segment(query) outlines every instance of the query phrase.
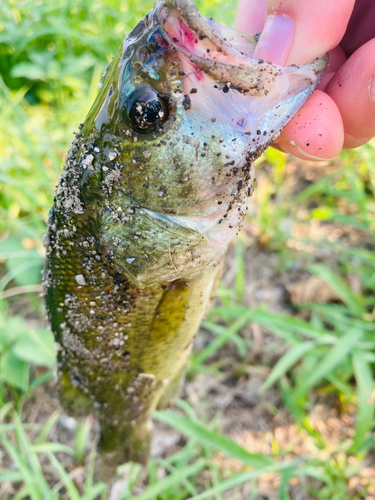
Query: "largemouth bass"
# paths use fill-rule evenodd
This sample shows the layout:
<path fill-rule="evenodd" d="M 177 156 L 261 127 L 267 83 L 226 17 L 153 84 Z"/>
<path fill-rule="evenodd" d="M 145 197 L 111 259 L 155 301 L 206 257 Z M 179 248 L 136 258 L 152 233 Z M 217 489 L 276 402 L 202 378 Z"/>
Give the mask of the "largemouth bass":
<path fill-rule="evenodd" d="M 176 396 L 191 350 L 192 342 L 218 283 L 227 246 L 241 228 L 254 178 L 252 163 L 277 137 L 315 88 L 327 64 L 325 56 L 309 65 L 284 67 L 251 58 L 259 38 L 234 31 L 200 15 L 190 0 L 158 0 L 155 6 L 127 37 L 104 75 L 100 91 L 68 154 L 49 219 L 45 244 L 47 252 L 44 277 L 45 294 L 50 323 L 59 345 L 58 370 L 62 403 L 70 414 L 81 415 L 96 411 L 101 425 L 100 447 L 105 465 L 109 467 L 130 460 L 145 463 L 149 454 L 152 414 L 155 408 L 164 406 Z"/>

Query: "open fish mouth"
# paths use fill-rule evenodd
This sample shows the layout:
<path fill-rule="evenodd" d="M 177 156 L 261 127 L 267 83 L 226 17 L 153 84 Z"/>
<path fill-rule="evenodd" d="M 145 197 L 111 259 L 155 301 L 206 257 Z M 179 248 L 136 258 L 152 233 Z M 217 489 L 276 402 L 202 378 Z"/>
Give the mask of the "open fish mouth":
<path fill-rule="evenodd" d="M 328 55 L 323 56 L 308 65 L 282 67 L 267 61 L 252 59 L 260 35 L 248 35 L 223 26 L 216 22 L 201 15 L 191 0 L 174 0 L 157 2 L 154 16 L 163 24 L 165 36 L 170 44 L 178 50 L 184 74 L 184 91 L 190 98 L 192 108 L 211 116 L 214 108 L 216 119 L 230 124 L 236 129 L 240 129 L 245 133 L 255 135 L 251 150 L 256 150 L 267 136 L 267 144 L 275 140 L 284 126 L 298 110 L 315 88 L 323 75 L 328 63 Z"/>

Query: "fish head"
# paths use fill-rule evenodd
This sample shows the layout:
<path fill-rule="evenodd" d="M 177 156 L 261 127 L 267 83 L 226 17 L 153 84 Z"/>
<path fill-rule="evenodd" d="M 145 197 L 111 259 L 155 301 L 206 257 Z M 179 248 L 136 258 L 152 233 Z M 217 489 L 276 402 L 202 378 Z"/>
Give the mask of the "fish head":
<path fill-rule="evenodd" d="M 100 179 L 100 195 L 95 191 L 100 239 L 107 252 L 133 282 L 143 287 L 193 274 L 221 255 L 241 226 L 254 179 L 252 163 L 279 135 L 284 127 L 312 93 L 324 72 L 328 59 L 324 56 L 307 65 L 282 67 L 253 57 L 258 38 L 225 27 L 201 15 L 190 0 L 159 1 L 127 37 L 103 78 L 100 92 L 86 120 L 81 133 L 91 145 L 90 172 L 85 174 Z M 81 190 L 83 206 L 95 199 Z"/>

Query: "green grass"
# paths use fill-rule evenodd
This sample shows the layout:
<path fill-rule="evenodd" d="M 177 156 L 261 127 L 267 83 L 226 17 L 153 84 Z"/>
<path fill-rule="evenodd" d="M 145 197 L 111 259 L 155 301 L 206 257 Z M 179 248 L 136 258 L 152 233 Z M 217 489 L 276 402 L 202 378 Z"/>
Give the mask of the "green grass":
<path fill-rule="evenodd" d="M 274 334 L 274 341 L 266 347 L 255 368 L 268 369 L 269 374 L 262 387 L 266 396 L 269 388 L 276 388 L 298 429 L 308 435 L 322 453 L 294 458 L 285 457 L 291 450 L 274 448 L 272 454 L 251 453 L 220 431 L 220 417 L 210 422 L 203 401 L 198 410 L 188 401 L 180 401 L 176 409 L 156 413 L 155 419 L 175 429 L 184 436 L 187 443 L 165 459 L 151 459 L 145 474 L 137 464 L 124 465 L 128 480 L 123 490 L 123 499 L 159 500 L 208 499 L 241 498 L 244 485 L 250 485 L 251 498 L 257 499 L 258 478 L 273 472 L 279 477 L 278 499 L 288 499 L 291 479 L 315 478 L 320 487 L 305 485 L 314 499 L 367 498 L 369 485 L 352 492 L 349 482 L 358 474 L 374 446 L 375 282 L 375 151 L 373 143 L 354 151 L 344 152 L 327 170 L 295 191 L 289 181 L 291 177 L 286 156 L 271 149 L 257 164 L 259 180 L 252 203 L 251 231 L 243 232 L 236 242 L 233 251 L 236 273 L 233 287 L 220 286 L 217 302 L 203 324 L 210 342 L 193 355 L 188 376 L 190 380 L 206 375 L 217 376 L 225 372 L 246 373 L 254 340 L 245 332 L 249 325 L 259 325 Z M 45 425 L 23 423 L 25 404 L 32 401 L 37 388 L 51 378 L 54 359 L 53 339 L 45 329 L 33 327 L 18 315 L 12 315 L 18 294 L 27 294 L 35 317 L 43 314 L 41 301 L 37 299 L 43 256 L 42 238 L 48 212 L 72 133 L 83 119 L 95 97 L 102 70 L 114 54 L 125 35 L 152 6 L 152 2 L 127 2 L 116 0 L 4 1 L 0 15 L 0 398 L 0 446 L 12 460 L 12 467 L 0 467 L 0 486 L 6 482 L 18 485 L 14 499 L 59 499 L 63 487 L 70 499 L 108 498 L 105 485 L 94 479 L 95 454 L 86 457 L 91 429 L 88 421 L 78 425 L 73 446 L 51 441 L 50 433 L 59 415 L 53 414 Z M 323 280 L 338 296 L 336 303 L 296 305 L 290 315 L 276 314 L 264 305 L 250 309 L 246 303 L 246 251 L 250 245 L 259 245 L 276 255 L 280 274 L 295 273 L 296 264 Z M 348 406 L 356 409 L 355 429 L 351 437 L 332 447 L 311 423 L 310 414 L 318 397 L 333 395 L 343 413 Z M 216 1 L 200 0 L 197 4 L 202 12 L 230 25 L 234 23 L 235 5 Z M 78 487 L 64 466 L 64 455 L 86 471 L 83 486 Z M 60 479 L 54 484 L 47 479 L 46 466 L 52 466 Z M 275 360 L 272 353 L 280 348 L 285 354 Z M 30 378 L 37 365 L 47 368 Z M 307 229 L 319 226 L 319 238 Z M 229 466 L 231 460 L 237 464 L 236 469 Z M 349 285 L 353 278 L 360 286 Z M 227 348 L 234 354 L 226 356 Z"/>

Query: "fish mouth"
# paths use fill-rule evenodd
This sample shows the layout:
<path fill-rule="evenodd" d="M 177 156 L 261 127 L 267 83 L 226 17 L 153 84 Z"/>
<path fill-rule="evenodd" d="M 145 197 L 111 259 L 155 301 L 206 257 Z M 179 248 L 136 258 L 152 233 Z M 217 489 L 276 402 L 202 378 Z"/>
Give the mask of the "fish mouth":
<path fill-rule="evenodd" d="M 307 65 L 299 66 L 293 65 L 285 67 L 266 61 L 254 59 L 253 56 L 260 34 L 251 36 L 223 26 L 199 13 L 194 4 L 189 0 L 157 1 L 155 14 L 164 31 L 164 35 L 170 45 L 178 51 L 184 74 L 183 82 L 185 94 L 189 96 L 189 105 L 212 116 L 212 109 L 215 109 L 215 115 L 219 121 L 229 122 L 236 128 L 240 128 L 245 133 L 266 137 L 255 141 L 254 150 L 264 143 L 270 144 L 280 133 L 282 129 L 302 105 L 313 91 L 321 79 L 328 64 L 328 56 L 324 55 Z"/>

